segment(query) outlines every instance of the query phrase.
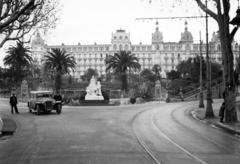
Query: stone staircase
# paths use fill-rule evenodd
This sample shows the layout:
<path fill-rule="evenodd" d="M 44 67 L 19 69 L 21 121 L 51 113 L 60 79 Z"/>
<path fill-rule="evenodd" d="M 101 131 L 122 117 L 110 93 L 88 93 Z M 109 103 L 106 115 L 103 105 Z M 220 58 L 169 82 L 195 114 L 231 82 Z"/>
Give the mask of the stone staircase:
<path fill-rule="evenodd" d="M 192 101 L 199 100 L 200 93 L 200 89 L 198 86 L 198 88 L 190 90 L 181 95 L 179 94 L 169 94 L 169 97 L 171 102 L 182 101 Z M 218 78 L 219 79 L 212 80 L 211 86 L 212 94 L 212 98 L 222 98 L 223 89 L 222 84 L 222 82 L 219 83 L 220 79 Z M 204 99 L 206 99 L 206 95 L 207 91 L 206 82 L 203 86 L 203 95 Z M 185 88 L 183 88 L 183 90 L 188 90 Z M 192 86 L 187 87 L 189 88 Z M 193 85 L 195 85 L 194 83 Z"/>

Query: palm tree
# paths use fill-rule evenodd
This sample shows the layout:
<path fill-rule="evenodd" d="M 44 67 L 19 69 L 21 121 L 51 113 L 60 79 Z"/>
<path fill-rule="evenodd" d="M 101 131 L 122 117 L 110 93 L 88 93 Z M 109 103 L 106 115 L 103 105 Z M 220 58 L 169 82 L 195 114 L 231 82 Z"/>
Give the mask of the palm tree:
<path fill-rule="evenodd" d="M 4 64 L 5 65 L 9 66 L 10 70 L 12 73 L 12 81 L 18 83 L 25 77 L 28 70 L 33 60 L 31 56 L 30 55 L 31 52 L 29 47 L 25 47 L 23 43 L 18 41 L 16 46 L 12 46 L 8 49 L 7 53 L 8 53 L 3 60 Z"/>
<path fill-rule="evenodd" d="M 48 53 L 49 54 L 45 55 L 45 69 L 50 71 L 50 72 L 54 73 L 55 77 L 55 88 L 57 92 L 60 90 L 62 82 L 62 80 L 61 76 L 64 74 L 69 74 L 71 71 L 72 70 L 73 72 L 76 64 L 76 62 L 74 58 L 71 54 L 69 54 L 63 49 L 56 48 L 52 48 Z"/>
<path fill-rule="evenodd" d="M 122 85 L 121 87 L 122 91 L 127 91 L 127 71 L 131 69 L 140 70 L 141 66 L 138 62 L 138 58 L 133 54 L 132 55 L 130 51 L 119 51 L 118 53 L 114 53 L 114 54 L 112 57 L 111 55 L 107 57 L 105 61 L 107 66 L 105 71 L 114 70 L 112 71 L 120 75 L 121 83 L 122 81 Z"/>

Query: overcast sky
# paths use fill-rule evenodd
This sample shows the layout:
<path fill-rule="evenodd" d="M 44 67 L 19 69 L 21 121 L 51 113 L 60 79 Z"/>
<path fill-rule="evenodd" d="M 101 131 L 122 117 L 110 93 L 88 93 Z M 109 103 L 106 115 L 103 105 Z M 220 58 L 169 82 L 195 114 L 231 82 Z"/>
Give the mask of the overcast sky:
<path fill-rule="evenodd" d="M 82 0 L 78 1 L 74 0 L 62 0 L 63 9 L 60 22 L 56 30 L 48 38 L 47 44 L 59 44 L 63 43 L 68 44 L 76 44 L 79 42 L 82 44 L 102 43 L 109 44 L 111 40 L 111 33 L 120 28 L 130 32 L 131 41 L 135 44 L 141 42 L 149 44 L 151 43 L 151 35 L 154 31 L 156 21 L 135 21 L 136 18 L 156 17 L 173 16 L 180 16 L 199 15 L 198 9 L 195 4 L 193 5 L 189 5 L 189 8 L 196 8 L 194 13 L 180 7 L 173 8 L 169 1 L 164 2 L 164 6 L 157 0 L 153 1 L 150 5 L 147 0 Z M 164 37 L 164 41 L 179 41 L 180 37 L 180 33 L 184 30 L 184 23 L 185 19 L 180 20 L 163 20 L 159 21 L 159 28 L 163 33 Z M 194 31 L 195 39 L 199 39 L 199 30 L 204 30 L 204 19 L 199 20 L 194 19 L 188 20 L 189 24 L 189 30 Z"/>
<path fill-rule="evenodd" d="M 152 3 L 149 3 L 149 0 L 60 0 L 62 7 L 61 17 L 56 29 L 52 31 L 48 36 L 44 36 L 46 43 L 50 45 L 67 44 L 94 44 L 95 42 L 98 44 L 110 44 L 111 40 L 111 34 L 118 29 L 124 29 L 128 32 L 130 32 L 130 37 L 132 44 L 139 44 L 139 42 L 146 44 L 151 44 L 151 35 L 155 30 L 155 20 L 151 21 L 136 21 L 135 18 L 160 17 L 185 16 L 197 16 L 203 14 L 197 6 L 195 2 L 191 3 L 185 3 L 183 7 L 177 4 L 173 5 L 172 0 L 152 0 Z M 178 42 L 180 39 L 181 32 L 183 32 L 185 27 L 184 23 L 186 19 L 175 19 L 173 20 L 159 20 L 159 29 L 163 34 L 163 38 L 165 42 Z M 195 43 L 199 41 L 199 30 L 202 34 L 202 39 L 205 39 L 205 19 L 187 19 L 188 23 L 188 29 L 192 32 Z M 212 32 L 217 30 L 217 26 L 214 20 L 210 18 L 209 21 L 209 36 L 211 39 Z M 236 4 L 231 6 L 232 16 L 235 16 L 235 12 L 237 8 L 237 0 L 230 0 Z M 3 58 L 2 52 L 6 50 L 6 46 L 1 51 L 1 58 Z M 0 64 L 2 67 L 2 59 L 0 59 Z M 236 35 L 239 39 L 239 31 Z"/>

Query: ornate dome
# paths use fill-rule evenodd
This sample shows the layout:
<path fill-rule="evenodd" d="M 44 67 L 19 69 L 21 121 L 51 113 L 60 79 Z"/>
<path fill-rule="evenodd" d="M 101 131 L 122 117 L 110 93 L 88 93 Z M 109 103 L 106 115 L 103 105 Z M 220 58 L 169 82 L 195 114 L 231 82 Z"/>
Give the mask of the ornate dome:
<path fill-rule="evenodd" d="M 32 40 L 32 45 L 44 45 L 44 41 L 41 36 L 39 32 L 38 30 Z"/>
<path fill-rule="evenodd" d="M 193 42 L 193 37 L 191 33 L 191 32 L 188 31 L 187 22 L 186 20 L 185 23 L 185 30 L 182 34 L 181 32 L 181 37 L 180 42 Z"/>
<path fill-rule="evenodd" d="M 163 41 L 163 35 L 161 31 L 160 33 L 158 26 L 158 22 L 156 22 L 156 27 L 157 25 L 156 30 L 152 35 L 152 44 L 157 43 L 162 43 Z"/>
<path fill-rule="evenodd" d="M 220 37 L 219 32 L 213 32 L 211 42 L 219 42 L 220 41 Z"/>

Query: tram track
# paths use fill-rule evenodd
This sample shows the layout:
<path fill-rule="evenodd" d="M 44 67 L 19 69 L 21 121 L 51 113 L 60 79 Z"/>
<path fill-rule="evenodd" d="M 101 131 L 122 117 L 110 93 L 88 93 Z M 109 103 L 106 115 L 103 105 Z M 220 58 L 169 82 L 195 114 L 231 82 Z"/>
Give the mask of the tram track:
<path fill-rule="evenodd" d="M 158 136 L 159 141 L 160 143 L 160 138 L 166 139 L 165 140 L 169 143 L 170 143 L 175 147 L 185 154 L 197 163 L 206 164 L 208 163 L 198 157 L 172 139 L 157 126 L 156 119 L 155 117 L 157 112 L 156 113 L 157 108 L 155 107 L 151 109 L 146 109 L 136 114 L 132 119 L 132 129 L 138 141 L 138 142 L 144 150 L 151 158 L 156 164 L 163 164 L 164 162 L 164 160 L 160 158 L 159 159 L 158 151 L 154 149 L 151 145 L 144 141 L 144 135 L 140 133 L 142 132 L 140 131 L 138 131 L 136 127 L 137 126 L 136 121 L 141 118 L 139 117 L 150 112 L 150 116 L 149 121 L 153 129 L 154 129 Z M 175 111 L 178 107 L 176 107 L 171 110 Z"/>
<path fill-rule="evenodd" d="M 139 116 L 144 113 L 150 110 L 148 109 L 146 109 L 136 114 L 133 118 L 131 122 L 133 132 L 134 132 L 135 137 L 136 137 L 138 142 L 140 145 L 144 150 L 156 164 L 162 164 L 157 158 L 154 154 L 152 150 L 150 148 L 143 140 L 141 136 L 139 135 L 134 127 L 134 123 Z"/>
<path fill-rule="evenodd" d="M 174 116 L 177 115 L 178 110 L 184 109 L 182 108 L 175 108 L 171 113 L 171 117 L 174 122 L 176 122 L 176 125 L 185 130 L 195 134 L 196 136 L 200 137 L 205 140 L 206 140 L 211 143 L 213 143 L 213 144 L 221 149 L 222 149 L 229 153 L 231 152 L 231 149 L 230 149 L 225 146 L 221 144 L 220 144 L 213 139 L 207 137 L 195 129 L 193 128 L 195 127 L 190 127 L 180 121 Z M 230 138 L 235 141 L 239 142 L 239 138 L 230 135 L 222 132 L 217 128 L 214 128 L 216 130 L 214 131 L 220 135 L 223 135 Z M 191 109 L 191 105 L 189 105 L 184 108 L 185 109 L 184 112 L 185 115 L 190 115 L 187 113 L 190 113 Z M 203 126 L 207 126 L 201 122 L 198 121 L 198 123 L 202 124 Z M 214 129 L 210 125 L 209 129 Z M 240 153 L 236 151 L 237 155 L 240 155 Z"/>
<path fill-rule="evenodd" d="M 154 118 L 155 115 L 151 115 L 151 122 L 154 128 L 158 131 L 160 135 L 170 142 L 175 146 L 185 153 L 190 157 L 195 160 L 201 163 L 202 164 L 207 164 L 207 163 L 198 157 L 182 146 L 176 142 L 164 133 L 157 125 Z"/>

